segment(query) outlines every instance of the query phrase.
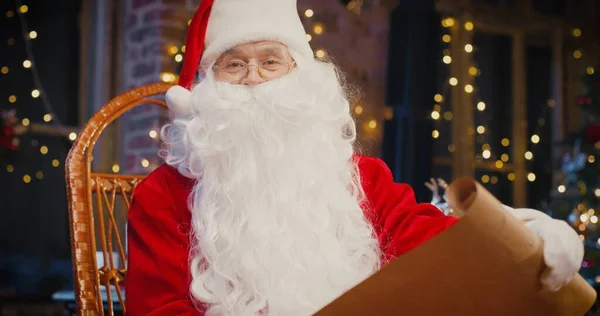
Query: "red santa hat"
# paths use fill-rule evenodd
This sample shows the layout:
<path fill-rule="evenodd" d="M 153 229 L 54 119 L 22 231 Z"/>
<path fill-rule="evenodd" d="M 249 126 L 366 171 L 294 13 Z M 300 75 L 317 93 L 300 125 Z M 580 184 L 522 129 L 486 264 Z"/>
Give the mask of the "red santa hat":
<path fill-rule="evenodd" d="M 183 67 L 180 74 L 179 85 L 189 89 L 193 81 L 198 67 L 208 68 L 216 61 L 221 54 L 238 45 L 258 41 L 275 41 L 280 42 L 295 52 L 312 59 L 314 54 L 307 40 L 305 31 L 297 11 L 297 0 L 201 0 L 199 7 L 194 16 L 188 30 L 186 42 L 186 52 Z"/>

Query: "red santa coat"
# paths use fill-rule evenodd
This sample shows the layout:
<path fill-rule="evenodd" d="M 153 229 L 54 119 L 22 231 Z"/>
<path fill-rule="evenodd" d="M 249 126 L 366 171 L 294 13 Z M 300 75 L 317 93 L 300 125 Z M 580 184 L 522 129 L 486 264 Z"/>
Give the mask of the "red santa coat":
<path fill-rule="evenodd" d="M 189 255 L 191 214 L 188 207 L 188 197 L 194 184 L 194 180 L 184 177 L 174 168 L 166 165 L 158 168 L 139 184 L 135 190 L 128 217 L 128 272 L 126 288 L 127 314 L 131 316 L 142 315 L 203 315 L 195 308 L 190 296 L 189 288 L 191 277 L 188 265 Z M 437 208 L 430 204 L 416 204 L 413 189 L 409 185 L 394 183 L 390 170 L 382 160 L 363 156 L 356 157 L 369 207 L 363 208 L 370 210 L 366 215 L 371 222 L 379 241 L 385 262 L 404 254 L 455 223 L 457 218 L 444 216 Z"/>

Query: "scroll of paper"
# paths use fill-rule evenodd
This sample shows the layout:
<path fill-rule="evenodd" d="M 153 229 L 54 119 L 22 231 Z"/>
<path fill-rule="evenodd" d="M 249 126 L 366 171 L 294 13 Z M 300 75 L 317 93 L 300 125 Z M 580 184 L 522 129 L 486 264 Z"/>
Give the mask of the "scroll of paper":
<path fill-rule="evenodd" d="M 544 268 L 541 239 L 505 210 L 502 204 L 480 185 L 471 179 L 466 178 L 454 182 L 449 188 L 448 195 L 451 206 L 462 215 L 460 221 L 449 229 L 397 259 L 317 313 L 316 316 L 338 316 L 359 315 L 380 316 L 395 315 L 444 316 L 448 315 L 475 316 L 485 315 L 492 316 L 522 315 L 527 316 L 583 316 L 594 303 L 596 296 L 594 289 L 579 275 L 556 293 L 543 289 L 539 279 Z"/>

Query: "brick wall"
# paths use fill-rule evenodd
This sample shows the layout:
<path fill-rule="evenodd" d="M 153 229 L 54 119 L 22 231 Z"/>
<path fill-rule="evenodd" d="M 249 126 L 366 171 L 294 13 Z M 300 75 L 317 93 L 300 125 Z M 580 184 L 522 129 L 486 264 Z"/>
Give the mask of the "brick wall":
<path fill-rule="evenodd" d="M 354 112 L 357 120 L 358 140 L 363 153 L 378 156 L 380 152 L 380 145 L 383 134 L 383 122 L 385 118 L 385 89 L 388 53 L 389 23 L 389 15 L 396 2 L 383 0 L 377 1 L 364 1 L 365 5 L 359 14 L 350 10 L 338 0 L 325 1 L 321 0 L 298 0 L 299 9 L 306 31 L 312 36 L 311 45 L 314 50 L 324 49 L 333 60 L 345 73 L 349 81 L 359 87 L 362 93 L 362 100 L 353 106 L 360 106 L 360 110 Z M 315 24 L 320 24 L 325 28 L 321 35 L 315 34 L 314 29 Z M 314 14 L 310 19 L 303 14 L 308 9 L 313 10 Z"/>
<path fill-rule="evenodd" d="M 178 64 L 168 52 L 169 47 L 173 46 L 180 47 L 184 45 L 187 21 L 192 15 L 186 0 L 127 0 L 125 11 L 126 20 L 123 35 L 124 40 L 123 65 L 123 91 L 151 83 L 160 82 L 162 73 L 178 73 Z M 140 173 L 146 173 L 161 163 L 157 155 L 157 151 L 159 144 L 158 139 L 153 139 L 148 135 L 151 130 L 159 132 L 165 116 L 165 111 L 155 106 L 148 105 L 137 108 L 125 115 L 121 123 L 122 146 L 120 163 L 122 172 L 135 174 Z M 149 167 L 144 167 L 141 162 L 145 159 L 150 162 Z"/>

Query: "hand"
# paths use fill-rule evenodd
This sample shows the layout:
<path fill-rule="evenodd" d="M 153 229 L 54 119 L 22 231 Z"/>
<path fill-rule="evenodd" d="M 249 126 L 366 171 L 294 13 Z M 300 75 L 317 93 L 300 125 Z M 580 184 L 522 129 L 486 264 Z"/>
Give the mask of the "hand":
<path fill-rule="evenodd" d="M 580 269 L 584 254 L 584 249 L 583 244 L 575 230 L 569 226 L 566 222 L 554 219 L 542 212 L 531 209 L 514 209 L 506 206 L 507 210 L 541 238 L 544 243 L 543 255 L 546 269 L 542 274 L 541 279 L 542 284 L 551 291 L 557 291 L 569 282 L 576 274 Z"/>
<path fill-rule="evenodd" d="M 176 85 L 168 89 L 165 99 L 170 109 L 174 112 L 178 114 L 188 115 L 192 114 L 191 107 L 191 92 L 183 87 Z"/>

